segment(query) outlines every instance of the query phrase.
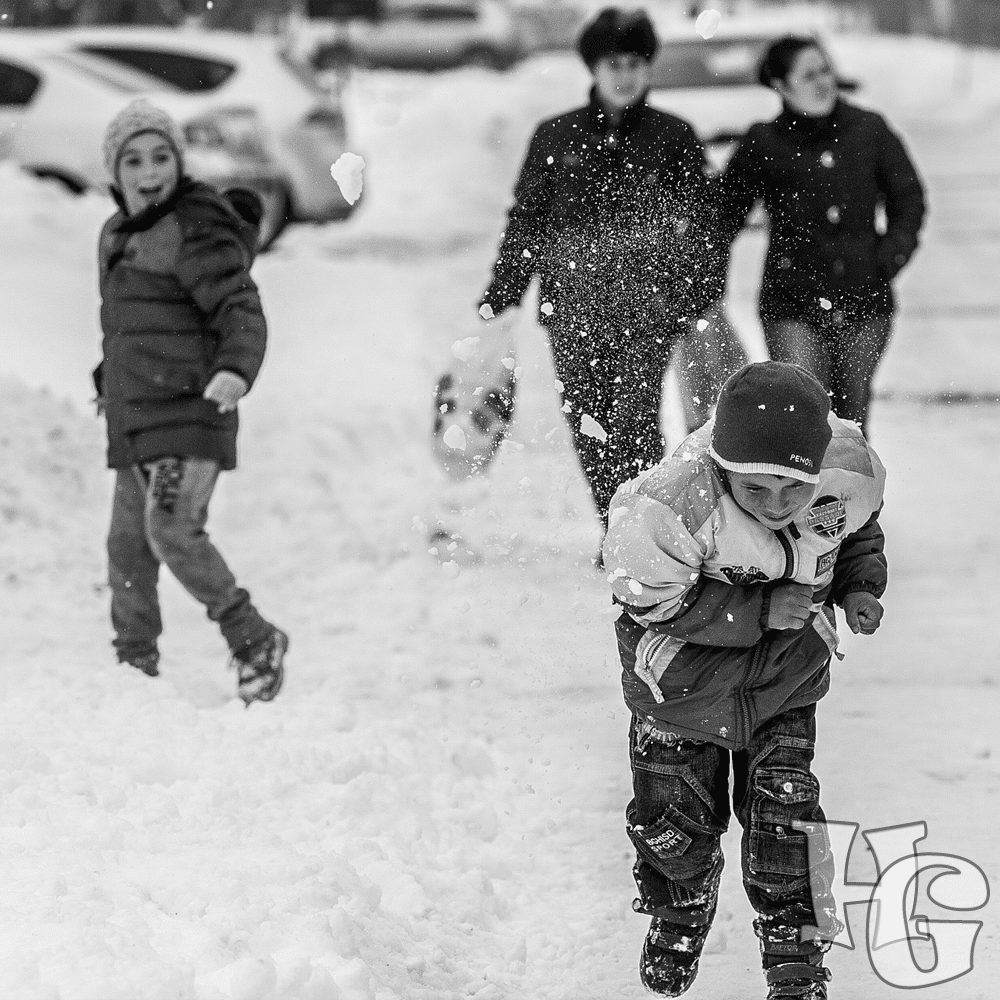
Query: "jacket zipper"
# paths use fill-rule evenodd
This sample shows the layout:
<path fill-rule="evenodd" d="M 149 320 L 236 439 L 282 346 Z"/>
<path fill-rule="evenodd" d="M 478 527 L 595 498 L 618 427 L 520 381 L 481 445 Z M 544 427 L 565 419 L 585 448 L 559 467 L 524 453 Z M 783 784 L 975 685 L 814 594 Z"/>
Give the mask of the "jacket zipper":
<path fill-rule="evenodd" d="M 748 690 L 751 684 L 760 672 L 767 652 L 771 644 L 770 640 L 762 640 L 754 653 L 744 681 L 739 687 L 737 701 L 738 705 L 737 728 L 734 738 L 737 747 L 745 746 L 749 739 L 751 723 Z"/>
<path fill-rule="evenodd" d="M 775 533 L 782 547 L 785 557 L 785 564 L 784 569 L 781 575 L 781 579 L 787 579 L 794 577 L 794 567 L 795 559 L 794 550 L 791 542 L 785 534 L 785 529 L 778 529 Z"/>
<path fill-rule="evenodd" d="M 761 670 L 771 642 L 762 639 L 753 657 L 745 679 L 738 692 L 738 706 L 739 710 L 736 736 L 739 741 L 739 746 L 743 744 L 741 728 L 748 737 L 751 724 L 748 691 L 750 686 Z M 785 564 L 781 579 L 794 577 L 795 557 L 793 545 L 785 533 L 785 529 L 778 529 L 775 533 L 782 547 L 785 557 Z M 789 530 L 793 533 L 793 537 L 798 537 L 798 531 L 789 525 Z"/>

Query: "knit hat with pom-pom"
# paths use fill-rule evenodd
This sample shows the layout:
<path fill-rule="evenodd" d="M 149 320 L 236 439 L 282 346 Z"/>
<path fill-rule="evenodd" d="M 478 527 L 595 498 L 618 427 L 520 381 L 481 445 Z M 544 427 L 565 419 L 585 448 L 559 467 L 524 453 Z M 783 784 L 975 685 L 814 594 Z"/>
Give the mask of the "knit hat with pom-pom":
<path fill-rule="evenodd" d="M 810 483 L 818 482 L 822 461 L 832 436 L 828 418 L 830 403 L 827 393 L 815 377 L 799 366 L 781 362 L 769 361 L 747 365 L 729 378 L 719 395 L 709 453 L 726 470 L 743 473 L 761 473 L 787 477 Z"/>
<path fill-rule="evenodd" d="M 112 119 L 105 133 L 102 147 L 105 166 L 111 178 L 117 183 L 118 164 L 124 146 L 132 137 L 147 132 L 154 132 L 163 136 L 177 155 L 179 165 L 183 168 L 184 133 L 177 122 L 166 112 L 144 99 L 136 99 L 126 106 Z"/>

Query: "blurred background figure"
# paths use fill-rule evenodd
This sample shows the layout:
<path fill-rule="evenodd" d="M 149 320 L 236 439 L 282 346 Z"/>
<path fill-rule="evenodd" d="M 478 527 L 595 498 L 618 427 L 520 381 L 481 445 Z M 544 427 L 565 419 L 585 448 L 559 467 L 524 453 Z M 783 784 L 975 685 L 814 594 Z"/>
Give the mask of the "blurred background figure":
<path fill-rule="evenodd" d="M 678 383 L 679 394 L 686 430 L 691 432 L 702 426 L 710 416 L 721 389 L 727 379 L 749 361 L 748 355 L 721 302 L 717 302 L 704 310 L 696 327 L 678 343 L 673 356 L 673 364 Z"/>
<path fill-rule="evenodd" d="M 659 43 L 646 13 L 606 8 L 579 35 L 578 51 L 594 77 L 588 104 L 540 124 L 530 142 L 488 286 L 479 305 L 488 321 L 520 303 L 535 274 L 541 276 L 540 319 L 548 334 L 565 415 L 598 514 L 606 522 L 609 501 L 620 484 L 662 459 L 664 444 L 659 425 L 663 379 L 674 345 L 694 329 L 696 318 L 720 297 L 725 278 L 711 222 L 703 149 L 688 122 L 646 104 L 651 64 Z"/>
<path fill-rule="evenodd" d="M 719 208 L 727 238 L 734 238 L 758 197 L 762 199 L 770 219 L 770 235 L 759 300 L 759 312 L 770 358 L 799 364 L 814 373 L 831 393 L 833 411 L 867 429 L 871 383 L 889 340 L 895 303 L 891 282 L 914 254 L 925 212 L 923 185 L 902 142 L 880 114 L 854 106 L 839 96 L 830 62 L 813 37 L 784 36 L 771 44 L 760 63 L 759 80 L 781 96 L 783 108 L 775 120 L 752 125 L 728 165 L 720 181 Z"/>

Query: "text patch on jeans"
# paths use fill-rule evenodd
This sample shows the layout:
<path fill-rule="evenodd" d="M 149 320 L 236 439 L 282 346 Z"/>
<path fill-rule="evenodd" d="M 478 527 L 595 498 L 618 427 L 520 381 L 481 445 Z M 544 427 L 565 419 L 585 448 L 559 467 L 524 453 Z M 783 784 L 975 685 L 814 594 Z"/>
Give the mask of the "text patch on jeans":
<path fill-rule="evenodd" d="M 658 822 L 646 827 L 636 827 L 635 832 L 647 845 L 654 853 L 661 857 L 672 857 L 684 853 L 692 842 L 692 838 L 663 817 Z"/>

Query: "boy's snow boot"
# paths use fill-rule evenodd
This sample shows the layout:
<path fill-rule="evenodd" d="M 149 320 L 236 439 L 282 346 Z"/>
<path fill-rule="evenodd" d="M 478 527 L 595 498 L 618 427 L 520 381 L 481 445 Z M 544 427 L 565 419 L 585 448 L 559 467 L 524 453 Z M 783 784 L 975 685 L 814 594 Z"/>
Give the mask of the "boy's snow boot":
<path fill-rule="evenodd" d="M 824 967 L 822 954 L 802 955 L 797 961 L 783 962 L 765 969 L 765 975 L 769 988 L 766 1000 L 827 1000 L 826 982 L 831 978 L 830 970 Z"/>
<path fill-rule="evenodd" d="M 159 664 L 159 656 L 158 652 L 152 652 L 131 657 L 127 662 L 133 667 L 139 670 L 148 676 L 155 677 L 159 675 L 158 662 Z"/>
<path fill-rule="evenodd" d="M 254 701 L 270 701 L 276 696 L 282 685 L 284 677 L 283 661 L 289 645 L 289 637 L 278 628 L 273 628 L 271 633 L 259 644 L 246 652 L 232 655 L 231 665 L 236 668 L 238 675 L 238 694 L 247 707 Z"/>
<path fill-rule="evenodd" d="M 651 992 L 662 996 L 677 997 L 687 991 L 696 978 L 701 953 L 711 925 L 694 926 L 674 923 L 660 917 L 653 917 L 643 945 L 639 967 L 641 983 Z"/>

